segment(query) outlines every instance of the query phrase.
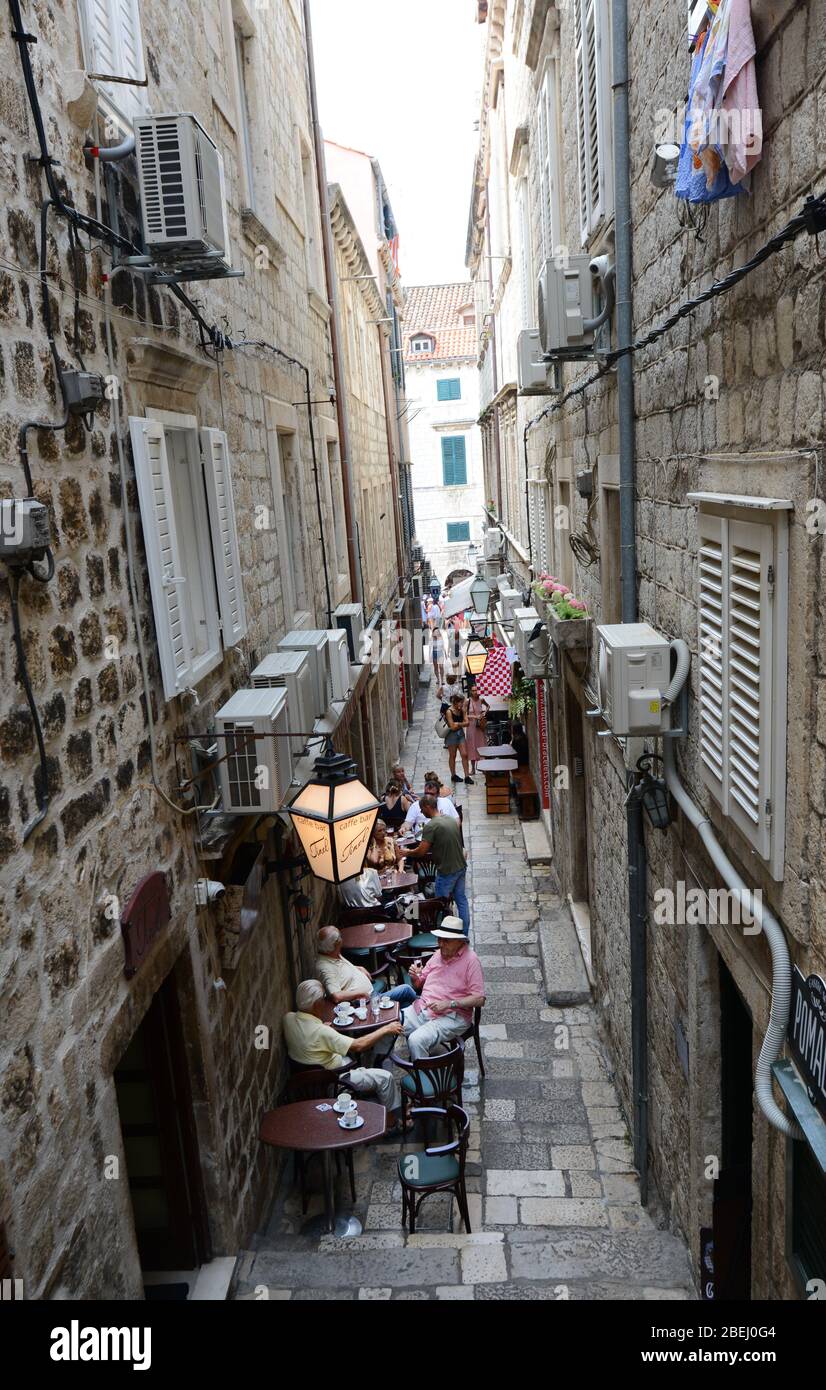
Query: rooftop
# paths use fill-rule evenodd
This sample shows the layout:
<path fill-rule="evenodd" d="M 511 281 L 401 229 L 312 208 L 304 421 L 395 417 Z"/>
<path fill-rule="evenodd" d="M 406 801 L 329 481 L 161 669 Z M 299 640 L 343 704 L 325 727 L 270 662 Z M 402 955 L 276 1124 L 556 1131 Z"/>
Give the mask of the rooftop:
<path fill-rule="evenodd" d="M 405 294 L 404 325 L 405 360 L 409 362 L 461 357 L 475 358 L 477 349 L 473 288 L 469 281 L 407 287 Z M 434 351 L 410 353 L 410 338 L 420 334 L 429 334 L 434 340 Z M 474 325 L 465 326 L 464 317 L 474 314 Z"/>

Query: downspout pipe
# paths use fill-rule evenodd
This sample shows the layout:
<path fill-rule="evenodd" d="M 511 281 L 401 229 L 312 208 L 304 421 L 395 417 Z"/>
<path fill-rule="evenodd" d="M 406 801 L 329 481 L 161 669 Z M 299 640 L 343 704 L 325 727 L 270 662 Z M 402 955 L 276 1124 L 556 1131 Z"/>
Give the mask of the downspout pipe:
<path fill-rule="evenodd" d="M 785 935 L 778 921 L 746 884 L 717 840 L 709 818 L 696 805 L 680 781 L 676 765 L 674 739 L 664 738 L 664 768 L 667 787 L 688 821 L 696 830 L 711 861 L 745 912 L 755 922 L 766 937 L 772 957 L 772 991 L 769 1023 L 755 1069 L 755 1094 L 761 1110 L 771 1125 L 787 1138 L 800 1140 L 805 1137 L 799 1127 L 787 1117 L 775 1100 L 772 1087 L 772 1065 L 778 1058 L 785 1041 L 790 1011 L 792 966 Z M 681 691 L 687 677 L 690 664 L 690 653 L 686 643 L 676 638 L 670 646 L 677 655 L 677 668 L 663 700 L 670 704 Z"/>
<path fill-rule="evenodd" d="M 334 378 L 345 518 L 350 586 L 353 600 L 363 604 L 363 588 L 359 569 L 356 533 L 356 503 L 352 469 L 352 457 L 345 383 L 342 365 L 341 337 L 324 147 L 319 120 L 310 10 L 310 0 L 303 0 L 303 12 L 307 57 L 308 85 L 321 218 L 322 242 L 327 296 L 331 311 L 329 328 Z"/>
<path fill-rule="evenodd" d="M 628 869 L 634 1157 L 640 1178 L 640 1201 L 645 1206 L 648 1198 L 648 1080 L 647 1007 L 648 985 L 647 952 L 647 862 L 641 801 L 632 796 L 626 806 Z M 616 261 L 615 300 L 618 349 L 626 348 L 633 340 L 628 36 L 628 0 L 613 0 L 612 9 L 614 179 L 615 183 L 615 239 Z M 621 610 L 623 623 L 637 622 L 635 483 L 635 435 L 632 354 L 620 356 L 617 368 L 620 475 Z"/>

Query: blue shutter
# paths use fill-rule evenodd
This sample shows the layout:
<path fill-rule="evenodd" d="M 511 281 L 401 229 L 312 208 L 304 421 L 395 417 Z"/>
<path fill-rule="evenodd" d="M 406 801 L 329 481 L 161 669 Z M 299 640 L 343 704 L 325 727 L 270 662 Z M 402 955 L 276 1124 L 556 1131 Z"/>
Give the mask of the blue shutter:
<path fill-rule="evenodd" d="M 466 449 L 464 436 L 448 436 L 442 438 L 441 442 L 444 486 L 464 486 L 467 482 Z"/>
<path fill-rule="evenodd" d="M 461 390 L 460 379 L 445 379 L 437 381 L 437 400 L 441 402 L 448 401 L 452 401 L 461 399 Z"/>
<path fill-rule="evenodd" d="M 452 523 L 447 523 L 447 543 L 469 542 L 470 538 L 470 527 L 469 522 L 456 522 Z"/>

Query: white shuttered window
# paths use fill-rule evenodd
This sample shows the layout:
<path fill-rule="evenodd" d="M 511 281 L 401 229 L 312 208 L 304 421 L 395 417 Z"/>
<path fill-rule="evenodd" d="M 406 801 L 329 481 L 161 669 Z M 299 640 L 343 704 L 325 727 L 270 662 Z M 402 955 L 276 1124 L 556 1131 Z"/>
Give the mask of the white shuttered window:
<path fill-rule="evenodd" d="M 554 63 L 550 63 L 543 79 L 537 110 L 538 157 L 539 163 L 540 230 L 542 242 L 542 261 L 551 259 L 561 254 L 560 163 L 557 118 L 557 93 L 556 70 Z"/>
<path fill-rule="evenodd" d="M 88 75 L 97 80 L 101 91 L 116 114 L 129 122 L 148 109 L 139 0 L 80 0 L 81 27 L 85 64 Z"/>
<path fill-rule="evenodd" d="M 203 679 L 220 662 L 222 649 L 236 644 L 247 630 L 227 437 L 217 429 L 198 432 L 191 426 L 168 426 L 152 418 L 131 417 L 129 422 L 164 694 L 170 700 Z"/>
<path fill-rule="evenodd" d="M 699 511 L 699 746 L 703 779 L 722 808 L 777 877 L 782 877 L 782 830 L 785 795 L 785 638 L 786 616 L 785 549 L 778 560 L 778 538 L 786 536 L 784 515 L 770 523 Z"/>
<path fill-rule="evenodd" d="M 574 0 L 575 55 L 580 209 L 582 240 L 585 245 L 602 220 L 611 215 L 610 166 L 610 51 L 608 0 Z"/>

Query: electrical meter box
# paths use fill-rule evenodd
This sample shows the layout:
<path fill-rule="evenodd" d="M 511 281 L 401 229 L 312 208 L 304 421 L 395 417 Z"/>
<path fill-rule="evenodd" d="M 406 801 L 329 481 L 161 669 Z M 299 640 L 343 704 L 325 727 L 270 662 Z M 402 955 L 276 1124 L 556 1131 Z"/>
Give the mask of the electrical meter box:
<path fill-rule="evenodd" d="M 599 646 L 598 666 L 600 713 L 616 737 L 655 735 L 668 731 L 670 725 L 670 711 L 663 704 L 662 697 L 670 682 L 670 643 L 647 623 L 602 625 L 597 627 Z"/>

